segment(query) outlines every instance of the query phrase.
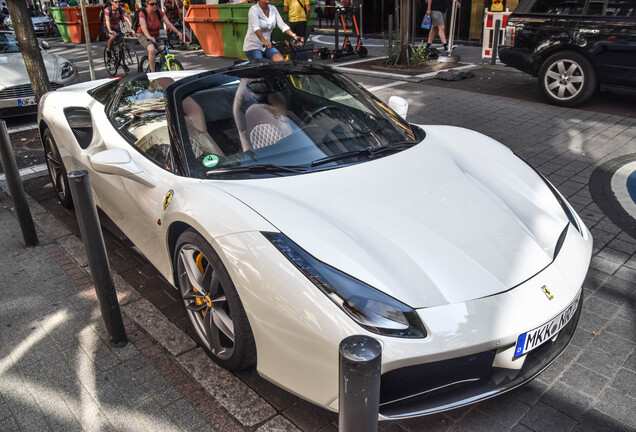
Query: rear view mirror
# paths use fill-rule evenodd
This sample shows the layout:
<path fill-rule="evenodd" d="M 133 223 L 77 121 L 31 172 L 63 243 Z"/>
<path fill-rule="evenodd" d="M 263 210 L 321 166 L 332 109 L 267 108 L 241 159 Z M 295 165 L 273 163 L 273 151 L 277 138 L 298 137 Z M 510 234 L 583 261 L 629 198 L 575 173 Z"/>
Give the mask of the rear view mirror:
<path fill-rule="evenodd" d="M 393 110 L 405 120 L 406 120 L 408 111 L 408 102 L 404 98 L 397 96 L 391 96 L 389 100 L 389 107 Z"/>

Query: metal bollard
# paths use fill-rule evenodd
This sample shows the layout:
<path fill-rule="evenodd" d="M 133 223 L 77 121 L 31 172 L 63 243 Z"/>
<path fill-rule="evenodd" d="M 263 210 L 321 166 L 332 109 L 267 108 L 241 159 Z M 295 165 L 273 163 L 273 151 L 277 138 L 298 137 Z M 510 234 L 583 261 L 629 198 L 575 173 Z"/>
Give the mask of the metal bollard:
<path fill-rule="evenodd" d="M 342 340 L 339 347 L 339 432 L 377 432 L 380 394 L 381 360 L 382 346 L 376 339 L 362 335 L 353 335 Z"/>
<path fill-rule="evenodd" d="M 491 64 L 495 66 L 497 58 L 498 54 L 499 38 L 499 33 L 501 24 L 501 20 L 496 20 L 495 23 L 494 31 L 492 39 L 492 49 Z"/>
<path fill-rule="evenodd" d="M 0 119 L 0 159 L 11 196 L 13 200 L 15 209 L 21 230 L 26 246 L 33 246 L 38 243 L 38 239 L 33 221 L 21 180 L 20 175 L 12 148 L 5 121 Z"/>
<path fill-rule="evenodd" d="M 118 301 L 111 274 L 103 236 L 92 194 L 89 176 L 87 170 L 74 170 L 69 175 L 69 184 L 74 202 L 82 239 L 85 247 L 102 315 L 109 337 L 110 345 L 117 347 L 122 347 L 128 342 Z"/>

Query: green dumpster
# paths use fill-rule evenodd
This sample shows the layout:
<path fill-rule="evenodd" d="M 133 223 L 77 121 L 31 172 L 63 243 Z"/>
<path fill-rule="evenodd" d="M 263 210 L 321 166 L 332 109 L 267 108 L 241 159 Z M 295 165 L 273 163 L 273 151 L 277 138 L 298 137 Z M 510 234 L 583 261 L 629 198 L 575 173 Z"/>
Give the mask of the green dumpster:
<path fill-rule="evenodd" d="M 220 5 L 190 5 L 185 20 L 191 27 L 206 55 L 231 57 L 244 59 L 243 43 L 248 27 L 248 11 L 252 4 L 224 4 Z M 315 12 L 314 13 L 315 0 L 311 0 L 312 8 L 312 13 L 309 18 L 307 26 L 308 35 L 314 28 Z M 272 4 L 277 8 L 284 21 L 288 24 L 288 16 L 283 10 L 283 2 L 273 2 Z M 285 39 L 282 33 L 277 27 L 272 34 L 272 40 L 279 41 Z"/>
<path fill-rule="evenodd" d="M 50 7 L 51 12 L 56 25 L 64 42 L 71 42 L 71 37 L 69 31 L 69 20 L 67 16 L 67 12 L 65 7 Z"/>

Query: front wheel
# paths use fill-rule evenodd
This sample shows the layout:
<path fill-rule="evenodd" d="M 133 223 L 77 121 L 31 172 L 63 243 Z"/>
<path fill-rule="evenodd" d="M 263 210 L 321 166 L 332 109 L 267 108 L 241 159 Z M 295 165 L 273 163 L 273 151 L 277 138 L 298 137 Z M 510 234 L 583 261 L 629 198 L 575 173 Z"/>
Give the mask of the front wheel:
<path fill-rule="evenodd" d="M 149 66 L 148 57 L 149 56 L 145 55 L 139 60 L 138 72 L 149 72 Z"/>
<path fill-rule="evenodd" d="M 547 59 L 542 66 L 539 72 L 539 84 L 544 96 L 550 103 L 561 106 L 568 107 L 579 105 L 587 101 L 593 94 L 596 89 L 597 81 L 594 69 L 592 65 L 587 58 L 577 52 L 569 51 L 555 53 Z"/>
<path fill-rule="evenodd" d="M 61 205 L 67 208 L 73 208 L 73 202 L 70 192 L 67 173 L 65 168 L 57 146 L 50 130 L 46 129 L 43 135 L 43 144 L 46 162 L 47 167 L 52 185 L 56 195 Z"/>
<path fill-rule="evenodd" d="M 125 64 L 132 70 L 138 70 L 139 66 L 139 63 L 137 54 L 134 49 L 130 49 L 127 45 L 124 49 L 125 54 L 124 59 Z"/>
<path fill-rule="evenodd" d="M 164 71 L 176 71 L 185 70 L 179 60 L 174 59 L 172 60 L 171 60 L 169 66 L 167 61 L 165 61 L 163 65 L 161 70 Z"/>
<path fill-rule="evenodd" d="M 188 229 L 179 236 L 173 258 L 176 278 L 186 312 L 203 346 L 216 363 L 229 370 L 240 370 L 252 366 L 256 360 L 256 347 L 246 313 L 230 276 L 218 255 L 206 240 L 194 230 Z"/>
<path fill-rule="evenodd" d="M 118 67 L 118 63 L 119 51 L 114 43 L 110 51 L 110 56 L 107 54 L 109 53 L 106 46 L 104 49 L 103 55 L 105 67 L 110 76 L 115 76 L 117 72 Z"/>

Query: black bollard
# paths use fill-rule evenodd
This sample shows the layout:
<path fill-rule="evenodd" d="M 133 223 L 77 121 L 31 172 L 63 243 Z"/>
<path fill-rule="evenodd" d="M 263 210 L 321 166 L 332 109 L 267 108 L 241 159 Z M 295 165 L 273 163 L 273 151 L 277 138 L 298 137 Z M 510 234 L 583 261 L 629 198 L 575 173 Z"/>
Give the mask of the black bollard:
<path fill-rule="evenodd" d="M 382 347 L 376 339 L 362 335 L 354 335 L 346 338 L 341 341 L 339 349 L 339 432 L 377 432 L 380 394 L 381 362 Z"/>
<path fill-rule="evenodd" d="M 127 338 L 115 289 L 110 270 L 105 244 L 91 190 L 91 186 L 88 172 L 84 170 L 75 170 L 70 173 L 68 177 L 83 242 L 91 270 L 92 276 L 102 315 L 109 337 L 110 345 L 117 347 L 121 347 L 127 344 Z"/>
<path fill-rule="evenodd" d="M 26 246 L 33 246 L 38 243 L 38 239 L 30 210 L 28 204 L 11 144 L 5 121 L 0 119 L 0 159 L 11 196 L 13 200 L 15 209 L 21 230 Z"/>
<path fill-rule="evenodd" d="M 496 64 L 496 62 L 498 55 L 498 49 L 500 41 L 499 40 L 499 34 L 500 30 L 501 22 L 500 20 L 496 20 L 495 23 L 494 31 L 492 39 L 492 50 L 491 63 L 492 65 Z"/>

